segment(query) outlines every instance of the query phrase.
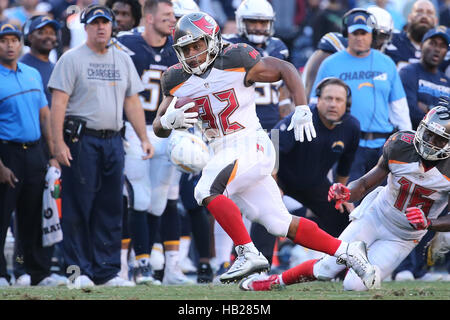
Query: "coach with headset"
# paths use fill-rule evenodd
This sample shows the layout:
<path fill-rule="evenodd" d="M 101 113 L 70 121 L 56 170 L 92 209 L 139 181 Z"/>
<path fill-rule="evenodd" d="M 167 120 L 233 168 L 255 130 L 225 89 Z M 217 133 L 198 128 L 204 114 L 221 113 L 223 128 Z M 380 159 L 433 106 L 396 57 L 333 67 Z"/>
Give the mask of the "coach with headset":
<path fill-rule="evenodd" d="M 63 249 L 64 259 L 68 267 L 69 279 L 75 287 L 90 287 L 94 285 L 119 286 L 131 286 L 135 283 L 119 278 L 123 206 L 122 205 L 124 151 L 120 132 L 123 126 L 123 110 L 141 141 L 142 157 L 146 159 L 152 156 L 153 149 L 146 134 L 144 113 L 137 93 L 144 89 L 131 59 L 126 53 L 120 50 L 110 41 L 115 20 L 113 12 L 105 6 L 91 5 L 80 14 L 81 23 L 85 24 L 87 39 L 84 44 L 68 51 L 57 62 L 50 78 L 48 86 L 52 92 L 51 121 L 55 144 L 55 151 L 54 155 L 62 167 L 62 211 Z"/>
<path fill-rule="evenodd" d="M 356 8 L 347 13 L 343 18 L 343 35 L 349 39 L 347 49 L 336 53 L 326 58 L 320 66 L 313 88 L 323 79 L 327 77 L 336 77 L 343 81 L 351 88 L 352 96 L 351 114 L 359 120 L 361 128 L 361 137 L 353 166 L 350 173 L 350 181 L 357 179 L 375 166 L 382 152 L 382 147 L 389 136 L 396 130 L 411 130 L 411 122 L 405 92 L 394 62 L 386 55 L 377 50 L 371 48 L 374 29 L 377 25 L 376 18 L 365 9 Z M 314 102 L 316 95 L 313 90 L 310 101 Z"/>
<path fill-rule="evenodd" d="M 321 228 L 334 236 L 338 236 L 344 230 L 348 223 L 348 211 L 344 214 L 339 213 L 327 199 L 328 190 L 332 183 L 327 176 L 331 168 L 337 164 L 335 182 L 347 183 L 349 173 L 359 142 L 360 126 L 358 120 L 350 114 L 352 95 L 350 88 L 342 81 L 336 78 L 331 77 L 322 80 L 317 87 L 316 92 L 318 99 L 317 106 L 312 109 L 313 123 L 317 133 L 317 138 L 312 142 L 299 142 L 295 140 L 293 131 L 286 130 L 291 120 L 292 114 L 286 117 L 276 125 L 274 129 L 279 129 L 279 168 L 277 174 L 277 182 L 284 194 L 297 200 L 305 207 L 310 209 L 317 217 L 317 222 Z"/>

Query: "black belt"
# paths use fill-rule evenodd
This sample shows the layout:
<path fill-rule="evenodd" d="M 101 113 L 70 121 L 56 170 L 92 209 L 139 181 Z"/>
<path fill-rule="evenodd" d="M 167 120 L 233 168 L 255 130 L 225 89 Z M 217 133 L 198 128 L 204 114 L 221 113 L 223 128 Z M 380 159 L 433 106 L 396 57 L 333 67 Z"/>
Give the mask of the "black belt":
<path fill-rule="evenodd" d="M 96 137 L 105 139 L 114 137 L 120 134 L 120 131 L 106 130 L 97 130 L 86 128 L 84 128 L 83 133 L 88 135 Z"/>
<path fill-rule="evenodd" d="M 361 139 L 364 140 L 373 140 L 382 138 L 386 139 L 390 137 L 392 134 L 392 132 L 385 133 L 379 132 L 367 132 L 361 131 Z"/>
<path fill-rule="evenodd" d="M 28 149 L 30 147 L 38 145 L 40 141 L 39 139 L 35 141 L 27 142 L 21 142 L 4 140 L 0 139 L 0 143 L 20 147 L 24 149 Z"/>

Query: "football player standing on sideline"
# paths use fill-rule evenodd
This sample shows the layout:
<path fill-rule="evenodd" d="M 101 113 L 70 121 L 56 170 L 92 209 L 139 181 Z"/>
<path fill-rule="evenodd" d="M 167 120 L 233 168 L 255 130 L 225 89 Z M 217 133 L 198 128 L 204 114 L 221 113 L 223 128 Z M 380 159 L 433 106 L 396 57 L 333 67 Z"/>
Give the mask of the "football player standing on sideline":
<path fill-rule="evenodd" d="M 138 0 L 108 0 L 105 5 L 111 9 L 115 15 L 116 19 L 116 25 L 113 31 L 114 33 L 126 32 L 139 26 L 142 16 L 142 7 Z M 124 189 L 123 203 L 124 209 L 123 220 L 121 260 L 121 269 L 120 274 L 124 279 L 128 279 L 129 275 L 129 270 L 128 259 L 131 246 L 131 238 L 129 234 L 128 220 L 128 200 Z"/>
<path fill-rule="evenodd" d="M 421 123 L 417 131 L 399 131 L 389 138 L 383 148 L 383 154 L 374 168 L 362 177 L 350 183 L 348 188 L 338 182 L 329 188 L 328 201 L 334 200 L 338 209 L 345 202 L 352 202 L 365 198 L 357 208 L 350 215 L 351 223 L 338 238 L 344 241 L 363 241 L 369 245 L 368 257 L 370 262 L 380 271 L 380 281 L 389 276 L 402 261 L 413 249 L 428 230 L 444 231 L 449 229 L 448 217 L 436 219 L 449 203 L 450 182 L 447 178 L 450 174 L 450 114 L 448 101 L 441 101 L 439 105 L 431 109 Z M 277 287 L 307 281 L 333 279 L 344 267 L 338 265 L 335 257 L 327 256 L 319 260 L 309 260 L 278 275 L 256 277 L 249 277 L 241 283 L 244 290 L 267 291 Z M 343 284 L 345 290 L 367 290 L 359 279 L 351 270 L 345 278 Z M 387 178 L 387 186 L 378 186 Z"/>
<path fill-rule="evenodd" d="M 144 113 L 137 93 L 144 89 L 130 57 L 114 45 L 109 45 L 114 21 L 114 13 L 105 6 L 91 5 L 81 13 L 80 20 L 85 26 L 87 39 L 84 44 L 65 53 L 58 61 L 52 74 L 48 85 L 52 92 L 52 102 L 51 117 L 55 143 L 55 155 L 62 167 L 62 210 L 65 216 L 62 220 L 64 259 L 68 266 L 78 266 L 78 273 L 69 277 L 77 287 L 89 287 L 98 284 L 110 286 L 131 286 L 135 283 L 125 280 L 118 275 L 121 264 L 120 258 L 122 231 L 124 149 L 120 132 L 123 127 L 123 112 L 136 132 L 142 147 L 138 156 L 147 159 L 153 155 L 153 148 L 148 139 L 145 128 Z"/>
<path fill-rule="evenodd" d="M 156 233 L 160 227 L 161 237 L 164 245 L 165 263 L 163 284 L 184 284 L 192 282 L 180 271 L 179 262 L 180 219 L 177 209 L 177 200 L 168 200 L 170 185 L 175 178 L 178 182 L 180 176 L 168 158 L 167 151 L 168 140 L 157 137 L 153 132 L 152 123 L 155 118 L 158 106 L 162 100 L 162 91 L 160 87 L 160 80 L 163 73 L 167 68 L 177 63 L 177 57 L 172 46 L 173 42 L 170 36 L 176 22 L 172 2 L 168 0 L 146 0 L 143 8 L 145 25 L 143 33 L 133 33 L 122 36 L 118 39 L 132 59 L 144 86 L 144 90 L 138 93 L 144 108 L 147 134 L 155 148 L 155 154 L 151 160 L 143 160 L 140 154 L 140 145 L 138 137 L 129 122 L 125 123 L 126 132 L 125 137 L 127 144 L 125 151 L 125 169 L 126 181 L 129 198 L 129 226 L 137 263 L 137 268 L 135 276 L 137 283 L 153 282 L 150 267 L 150 256 Z"/>
<path fill-rule="evenodd" d="M 209 140 L 214 154 L 204 169 L 194 192 L 197 202 L 205 206 L 231 238 L 236 246 L 237 257 L 230 269 L 219 278 L 223 282 L 235 281 L 253 273 L 269 269 L 268 261 L 255 247 L 243 222 L 241 213 L 252 221 L 261 223 L 268 231 L 277 236 L 288 237 L 293 241 L 306 247 L 343 258 L 346 264 L 354 269 L 368 287 L 372 287 L 375 279 L 375 269 L 368 263 L 364 242 L 349 243 L 340 241 L 323 231 L 311 220 L 291 216 L 282 201 L 280 192 L 272 174 L 275 164 L 275 149 L 266 132 L 262 129 L 256 114 L 254 83 L 284 80 L 297 106 L 288 129 L 294 129 L 295 138 L 303 142 L 305 134 L 310 142 L 316 135 L 299 74 L 292 64 L 273 57 L 262 57 L 257 50 L 246 44 L 231 44 L 223 46 L 219 26 L 213 18 L 203 13 L 193 13 L 184 16 L 178 21 L 174 31 L 174 46 L 180 63 L 170 68 L 164 73 L 162 81 L 164 97 L 153 124 L 154 132 L 161 137 L 168 137 L 173 130 L 192 127 L 201 116 L 204 134 Z M 184 112 L 194 104 L 190 103 L 175 109 L 177 97 L 191 97 L 200 107 L 199 112 Z"/>

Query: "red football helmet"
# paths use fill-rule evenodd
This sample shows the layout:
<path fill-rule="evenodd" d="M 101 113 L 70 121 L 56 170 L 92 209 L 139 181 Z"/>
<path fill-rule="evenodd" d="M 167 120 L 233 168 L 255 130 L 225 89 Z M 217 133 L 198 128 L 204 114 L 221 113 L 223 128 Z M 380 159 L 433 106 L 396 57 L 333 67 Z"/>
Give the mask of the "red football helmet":
<path fill-rule="evenodd" d="M 212 64 L 218 55 L 222 48 L 222 42 L 220 28 L 216 21 L 209 15 L 205 13 L 198 12 L 194 13 L 188 14 L 180 18 L 175 27 L 173 35 L 174 44 L 173 46 L 184 70 L 189 73 L 199 75 L 205 72 L 208 66 Z M 199 40 L 204 40 L 206 44 L 207 49 L 193 57 L 189 57 L 189 60 L 199 56 L 205 52 L 208 52 L 206 59 L 206 61 L 195 67 L 190 67 L 184 54 L 182 48 L 186 46 Z"/>
<path fill-rule="evenodd" d="M 414 143 L 415 148 L 422 158 L 433 161 L 445 159 L 450 157 L 450 111 L 445 104 L 449 103 L 441 100 L 440 103 L 429 111 L 419 125 L 415 134 Z"/>

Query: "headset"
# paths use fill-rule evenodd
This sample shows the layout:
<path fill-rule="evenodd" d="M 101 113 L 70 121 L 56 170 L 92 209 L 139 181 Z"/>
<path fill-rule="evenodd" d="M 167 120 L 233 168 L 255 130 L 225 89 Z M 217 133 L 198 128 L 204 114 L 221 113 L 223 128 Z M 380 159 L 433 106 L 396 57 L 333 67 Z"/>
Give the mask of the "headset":
<path fill-rule="evenodd" d="M 324 87 L 329 84 L 336 84 L 341 86 L 345 88 L 347 93 L 346 98 L 346 112 L 350 112 L 350 108 L 352 103 L 352 99 L 351 90 L 349 86 L 343 81 L 335 77 L 326 77 L 319 82 L 316 87 L 315 93 L 317 97 L 321 97 L 321 92 L 323 88 Z"/>
<path fill-rule="evenodd" d="M 102 10 L 107 11 L 112 18 L 112 30 L 111 39 L 110 43 L 106 45 L 106 49 L 112 46 L 116 43 L 114 40 L 112 40 L 115 36 L 115 31 L 117 28 L 117 24 L 115 15 L 113 11 L 108 7 L 101 5 L 95 4 L 91 4 L 83 10 L 80 14 L 80 22 L 83 24 L 87 24 L 87 18 L 91 12 L 98 9 Z M 118 107 L 118 102 L 116 90 L 117 90 L 115 85 L 114 90 L 114 95 L 116 104 L 115 108 L 116 114 L 116 120 L 118 117 L 117 111 Z M 113 66 L 114 71 L 116 66 L 115 57 L 115 50 L 112 50 Z"/>
<path fill-rule="evenodd" d="M 29 46 L 31 45 L 28 39 L 30 28 L 33 21 L 39 18 L 47 16 L 48 15 L 35 15 L 28 19 L 24 24 L 22 28 L 23 37 L 25 46 Z M 57 39 L 55 44 L 55 48 L 59 46 L 61 35 L 61 31 L 59 30 L 55 30 L 56 32 Z"/>
<path fill-rule="evenodd" d="M 113 34 L 112 32 L 112 37 L 114 37 L 114 31 L 117 27 L 117 24 L 115 15 L 113 11 L 108 7 L 96 4 L 91 4 L 83 10 L 80 14 L 80 22 L 84 24 L 87 24 L 87 17 L 91 11 L 99 9 L 103 10 L 108 12 L 112 18 L 112 28 Z"/>
<path fill-rule="evenodd" d="M 372 28 L 372 33 L 373 33 L 377 26 L 377 21 L 374 15 L 365 9 L 361 8 L 355 8 L 345 13 L 342 19 L 342 34 L 346 39 L 348 36 L 348 17 L 353 14 L 359 12 L 364 14 L 368 16 L 369 18 L 366 22 L 368 26 Z"/>

